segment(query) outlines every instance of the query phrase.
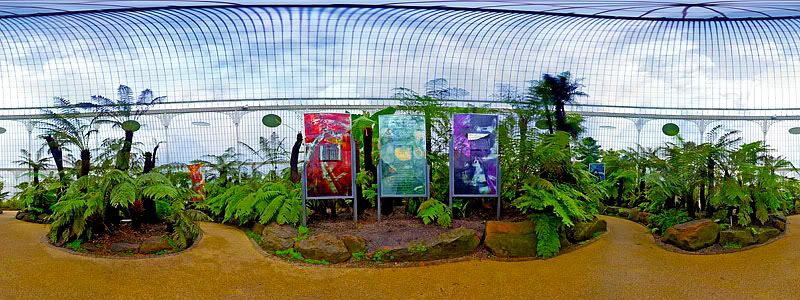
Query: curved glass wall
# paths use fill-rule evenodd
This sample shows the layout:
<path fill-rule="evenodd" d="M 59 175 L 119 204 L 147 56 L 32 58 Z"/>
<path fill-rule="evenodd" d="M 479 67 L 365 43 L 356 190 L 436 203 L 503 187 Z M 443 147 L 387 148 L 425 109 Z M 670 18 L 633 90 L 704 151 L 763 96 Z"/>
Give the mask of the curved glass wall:
<path fill-rule="evenodd" d="M 240 141 L 250 143 L 274 131 L 259 124 L 265 113 L 278 113 L 288 125 L 275 129 L 289 148 L 303 112 L 325 110 L 359 112 L 393 104 L 393 88 L 405 87 L 424 92 L 427 80 L 446 77 L 450 86 L 466 89 L 469 94 L 451 101 L 455 105 L 507 107 L 497 95 L 500 85 L 523 92 L 529 82 L 544 73 L 556 73 L 567 70 L 583 80 L 585 96 L 569 109 L 587 116 L 587 135 L 595 137 L 607 149 L 659 145 L 672 139 L 660 133 L 662 124 L 677 123 L 684 138 L 700 142 L 716 124 L 741 131 L 745 140 L 763 140 L 796 163 L 800 163 L 797 138 L 788 129 L 800 126 L 800 35 L 800 18 L 688 21 L 579 17 L 526 13 L 470 10 L 346 7 L 236 7 L 157 9 L 0 18 L 0 126 L 8 130 L 0 136 L 0 175 L 10 182 L 21 173 L 12 163 L 20 148 L 38 149 L 41 144 L 36 128 L 26 124 L 57 96 L 80 102 L 98 94 L 114 97 L 117 86 L 124 83 L 137 91 L 149 88 L 169 101 L 154 108 L 137 140 L 149 148 L 158 141 L 165 142 L 160 163 L 189 161 L 205 154 L 218 154 Z"/>

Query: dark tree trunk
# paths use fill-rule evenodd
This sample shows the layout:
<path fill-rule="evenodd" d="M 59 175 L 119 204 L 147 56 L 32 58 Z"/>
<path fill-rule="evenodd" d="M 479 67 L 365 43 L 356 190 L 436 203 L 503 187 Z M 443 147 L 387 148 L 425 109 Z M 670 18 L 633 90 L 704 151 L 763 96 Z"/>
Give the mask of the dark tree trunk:
<path fill-rule="evenodd" d="M 158 218 L 156 206 L 155 202 L 152 198 L 148 197 L 142 197 L 142 205 L 144 210 L 143 215 L 143 222 L 152 224 L 158 222 Z M 156 145 L 152 153 L 148 152 L 144 153 L 145 160 L 143 168 L 143 173 L 145 174 L 150 172 L 154 169 L 155 165 L 156 155 L 158 147 Z"/>
<path fill-rule="evenodd" d="M 368 202 L 364 196 L 363 191 L 364 187 L 360 184 L 359 185 L 356 178 L 354 178 L 356 182 L 356 191 L 357 211 L 357 215 L 362 215 L 367 206 Z M 355 169 L 358 173 L 361 169 L 360 147 L 358 142 L 355 142 Z M 357 174 L 352 174 L 352 176 L 357 176 Z"/>
<path fill-rule="evenodd" d="M 301 176 L 299 172 L 298 166 L 299 158 L 299 153 L 303 140 L 302 133 L 298 132 L 295 143 L 293 146 L 290 157 L 290 177 L 291 181 L 296 183 L 301 181 Z"/>
<path fill-rule="evenodd" d="M 621 206 L 623 204 L 624 184 L 624 179 L 620 178 L 619 177 L 617 184 L 617 196 L 616 203 L 617 201 L 617 206 Z"/>
<path fill-rule="evenodd" d="M 88 175 L 90 171 L 91 163 L 91 154 L 90 150 L 86 149 L 84 149 L 80 151 L 80 153 L 81 163 L 78 178 Z"/>
<path fill-rule="evenodd" d="M 708 201 L 706 195 L 706 187 L 705 183 L 700 183 L 699 190 L 699 195 L 700 203 L 702 207 L 701 209 L 708 211 L 707 206 L 708 208 Z"/>
<path fill-rule="evenodd" d="M 59 144 L 50 134 L 44 137 L 46 141 L 50 152 L 52 156 L 58 172 L 59 177 L 62 181 L 64 179 L 63 152 Z"/>
<path fill-rule="evenodd" d="M 125 171 L 129 169 L 130 165 L 131 154 L 133 139 L 134 132 L 126 130 L 125 133 L 125 137 L 122 148 L 119 152 L 117 159 L 116 169 Z"/>
<path fill-rule="evenodd" d="M 33 184 L 36 186 L 38 186 L 40 182 L 39 178 L 39 174 L 40 170 L 39 167 L 35 166 L 33 168 L 33 175 L 32 173 L 33 179 Z"/>
<path fill-rule="evenodd" d="M 708 190 L 710 194 L 713 190 L 715 182 L 715 173 L 714 175 L 715 165 L 713 159 L 709 159 L 707 164 L 707 168 Z M 711 217 L 712 213 L 713 215 L 714 209 L 711 205 L 707 205 L 706 210 Z"/>
<path fill-rule="evenodd" d="M 144 155 L 144 162 L 143 169 L 142 173 L 145 174 L 149 173 L 154 167 L 154 165 L 152 163 L 152 153 L 150 152 L 145 152 Z"/>
<path fill-rule="evenodd" d="M 570 132 L 571 134 L 571 130 L 566 126 L 566 114 L 564 104 L 564 102 L 560 100 L 556 100 L 555 103 L 556 128 L 560 131 Z"/>
<path fill-rule="evenodd" d="M 528 130 L 529 118 L 526 116 L 519 116 L 518 123 L 519 130 L 520 134 L 520 145 L 525 145 L 527 140 Z"/>
<path fill-rule="evenodd" d="M 684 202 L 686 203 L 688 215 L 691 218 L 696 218 L 696 214 L 697 208 L 691 191 L 689 194 L 684 196 Z"/>

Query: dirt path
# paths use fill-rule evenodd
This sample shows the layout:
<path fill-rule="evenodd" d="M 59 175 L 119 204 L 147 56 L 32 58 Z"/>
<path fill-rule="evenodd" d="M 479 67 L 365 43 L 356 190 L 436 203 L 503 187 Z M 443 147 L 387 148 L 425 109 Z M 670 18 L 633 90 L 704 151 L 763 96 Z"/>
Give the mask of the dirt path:
<path fill-rule="evenodd" d="M 644 227 L 625 220 L 607 217 L 609 232 L 594 243 L 553 259 L 517 262 L 479 261 L 475 260 L 423 267 L 351 269 L 295 265 L 264 257 L 237 228 L 210 223 L 201 224 L 206 235 L 195 248 L 175 256 L 142 260 L 101 259 L 77 256 L 49 247 L 43 242 L 46 226 L 13 220 L 13 213 L 0 214 L 0 299 L 241 299 L 404 299 L 427 298 L 446 299 L 591 298 L 611 299 L 628 298 L 796 298 L 795 288 L 800 286 L 800 239 L 795 234 L 800 226 L 800 217 L 792 217 L 786 237 L 762 247 L 739 253 L 710 256 L 688 255 L 670 252 L 657 247 Z"/>

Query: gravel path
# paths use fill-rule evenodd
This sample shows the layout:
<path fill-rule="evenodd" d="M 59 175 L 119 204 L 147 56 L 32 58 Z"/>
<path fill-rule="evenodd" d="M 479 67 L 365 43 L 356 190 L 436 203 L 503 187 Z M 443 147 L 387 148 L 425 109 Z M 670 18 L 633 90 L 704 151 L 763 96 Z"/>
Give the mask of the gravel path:
<path fill-rule="evenodd" d="M 172 257 L 132 260 L 93 258 L 73 255 L 51 247 L 44 242 L 46 226 L 13 220 L 14 213 L 0 214 L 0 299 L 308 299 L 468 299 L 599 298 L 603 299 L 656 298 L 721 298 L 729 299 L 752 298 L 794 298 L 800 272 L 800 239 L 795 235 L 800 225 L 800 217 L 791 217 L 786 237 L 762 247 L 738 253 L 707 256 L 673 253 L 658 247 L 643 226 L 621 219 L 607 217 L 609 232 L 594 243 L 553 259 L 510 262 L 474 260 L 422 267 L 354 269 L 295 265 L 262 255 L 239 229 L 212 223 L 201 224 L 205 235 L 196 247 Z"/>

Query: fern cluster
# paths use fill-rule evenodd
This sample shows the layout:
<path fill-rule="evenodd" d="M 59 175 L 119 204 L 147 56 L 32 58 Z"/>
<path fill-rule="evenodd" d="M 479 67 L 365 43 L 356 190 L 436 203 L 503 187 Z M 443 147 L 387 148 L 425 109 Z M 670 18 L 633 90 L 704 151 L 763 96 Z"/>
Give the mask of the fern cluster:
<path fill-rule="evenodd" d="M 435 199 L 430 199 L 425 201 L 420 204 L 418 209 L 417 216 L 422 219 L 424 224 L 429 224 L 435 221 L 438 225 L 444 228 L 450 227 L 452 222 L 451 217 L 451 211 L 449 207 L 445 204 Z"/>
<path fill-rule="evenodd" d="M 59 201 L 53 207 L 52 223 L 49 237 L 52 242 L 62 243 L 77 239 L 91 240 L 93 234 L 113 228 L 121 217 L 131 217 L 132 209 L 137 201 L 145 197 L 153 199 L 162 206 L 160 218 L 173 225 L 172 237 L 180 247 L 184 247 L 199 234 L 199 228 L 195 221 L 208 219 L 202 212 L 185 208 L 185 203 L 195 195 L 192 190 L 175 186 L 161 173 L 148 173 L 134 178 L 126 172 L 118 170 L 111 170 L 103 174 L 80 177 L 69 185 Z"/>
<path fill-rule="evenodd" d="M 267 224 L 271 222 L 282 224 L 296 225 L 301 221 L 302 205 L 302 196 L 299 184 L 284 180 L 272 181 L 255 177 L 242 183 L 233 185 L 208 198 L 201 206 L 217 219 L 222 222 L 233 222 L 243 225 L 254 223 Z"/>

